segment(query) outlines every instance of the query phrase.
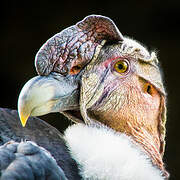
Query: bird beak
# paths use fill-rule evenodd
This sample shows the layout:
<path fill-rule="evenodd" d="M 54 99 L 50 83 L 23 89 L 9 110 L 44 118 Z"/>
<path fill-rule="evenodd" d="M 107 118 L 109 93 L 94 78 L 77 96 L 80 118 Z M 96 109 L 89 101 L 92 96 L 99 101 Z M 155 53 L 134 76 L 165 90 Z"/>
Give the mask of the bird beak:
<path fill-rule="evenodd" d="M 65 77 L 58 74 L 51 74 L 48 76 L 37 76 L 31 79 L 25 84 L 20 93 L 18 101 L 18 111 L 23 128 L 25 126 L 29 116 L 39 116 L 50 113 L 51 112 L 61 112 L 67 110 L 72 110 L 78 108 L 79 104 L 78 99 L 79 96 L 78 83 L 73 76 L 67 76 Z"/>

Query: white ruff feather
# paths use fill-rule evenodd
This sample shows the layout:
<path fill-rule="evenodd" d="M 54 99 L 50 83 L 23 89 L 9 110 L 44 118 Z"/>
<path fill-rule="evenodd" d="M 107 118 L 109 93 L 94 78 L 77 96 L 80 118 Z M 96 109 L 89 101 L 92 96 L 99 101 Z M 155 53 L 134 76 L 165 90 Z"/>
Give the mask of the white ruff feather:
<path fill-rule="evenodd" d="M 164 179 L 160 170 L 153 166 L 148 156 L 143 153 L 139 147 L 135 145 L 129 137 L 121 133 L 117 133 L 110 129 L 106 127 L 91 127 L 81 124 L 77 124 L 68 128 L 65 132 L 65 138 L 71 154 L 76 161 L 79 165 L 80 172 L 83 178 L 83 179 L 94 180 L 160 180 Z"/>

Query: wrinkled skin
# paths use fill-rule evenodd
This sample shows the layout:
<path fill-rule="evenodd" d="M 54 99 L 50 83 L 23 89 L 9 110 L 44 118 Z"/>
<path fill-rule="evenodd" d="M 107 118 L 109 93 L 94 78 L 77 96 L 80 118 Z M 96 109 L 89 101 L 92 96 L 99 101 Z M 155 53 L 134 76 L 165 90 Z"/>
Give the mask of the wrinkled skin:
<path fill-rule="evenodd" d="M 98 58 L 101 60 L 96 63 L 92 62 L 87 66 L 82 78 L 81 102 L 81 108 L 84 119 L 90 124 L 93 120 L 100 122 L 114 129 L 119 132 L 124 132 L 134 138 L 136 142 L 140 143 L 152 157 L 155 164 L 160 165 L 163 169 L 163 164 L 160 153 L 163 152 L 164 145 L 159 136 L 160 129 L 159 124 L 159 113 L 161 110 L 161 103 L 162 93 L 156 89 L 157 88 L 143 77 L 145 76 L 139 76 L 138 71 L 139 68 L 143 68 L 148 65 L 145 63 L 139 64 L 138 60 L 133 57 L 122 54 L 121 51 L 121 46 L 117 45 L 105 46 L 101 51 Z M 114 64 L 121 60 L 125 60 L 129 63 L 129 68 L 127 72 L 123 74 L 118 73 L 114 68 Z"/>
<path fill-rule="evenodd" d="M 95 51 L 99 48 L 104 44 L 104 40 L 113 41 L 122 41 L 123 37 L 113 22 L 113 21 L 106 17 L 102 18 L 102 16 L 88 16 L 79 22 L 75 25 L 68 28 L 57 34 L 51 38 L 43 45 L 39 51 L 36 56 L 35 63 L 36 69 L 39 75 L 47 75 L 51 72 L 57 72 L 64 75 L 77 73 L 83 67 L 92 59 L 95 54 Z"/>

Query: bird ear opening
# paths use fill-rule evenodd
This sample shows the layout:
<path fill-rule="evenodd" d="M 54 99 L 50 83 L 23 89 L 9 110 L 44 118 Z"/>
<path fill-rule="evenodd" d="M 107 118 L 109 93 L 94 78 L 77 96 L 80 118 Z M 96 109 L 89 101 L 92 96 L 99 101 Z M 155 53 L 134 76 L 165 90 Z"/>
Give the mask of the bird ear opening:
<path fill-rule="evenodd" d="M 40 49 L 37 54 L 35 59 L 35 63 L 36 69 L 39 75 L 47 75 L 52 72 L 56 72 L 65 75 L 71 74 L 70 75 L 78 74 L 83 67 L 90 61 L 96 57 L 101 49 L 105 42 L 123 41 L 123 37 L 116 26 L 112 20 L 106 17 L 98 15 L 90 15 L 85 18 L 79 22 L 75 25 L 68 28 L 55 35 L 46 42 Z"/>

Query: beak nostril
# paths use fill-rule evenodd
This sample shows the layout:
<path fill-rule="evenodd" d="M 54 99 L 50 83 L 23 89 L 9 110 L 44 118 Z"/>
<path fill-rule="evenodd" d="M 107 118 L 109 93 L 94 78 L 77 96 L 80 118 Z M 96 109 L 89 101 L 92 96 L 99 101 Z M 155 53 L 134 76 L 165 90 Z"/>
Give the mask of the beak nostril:
<path fill-rule="evenodd" d="M 70 70 L 69 73 L 70 75 L 74 75 L 78 74 L 81 70 L 82 67 L 79 65 L 75 65 L 77 66 L 73 66 Z"/>

